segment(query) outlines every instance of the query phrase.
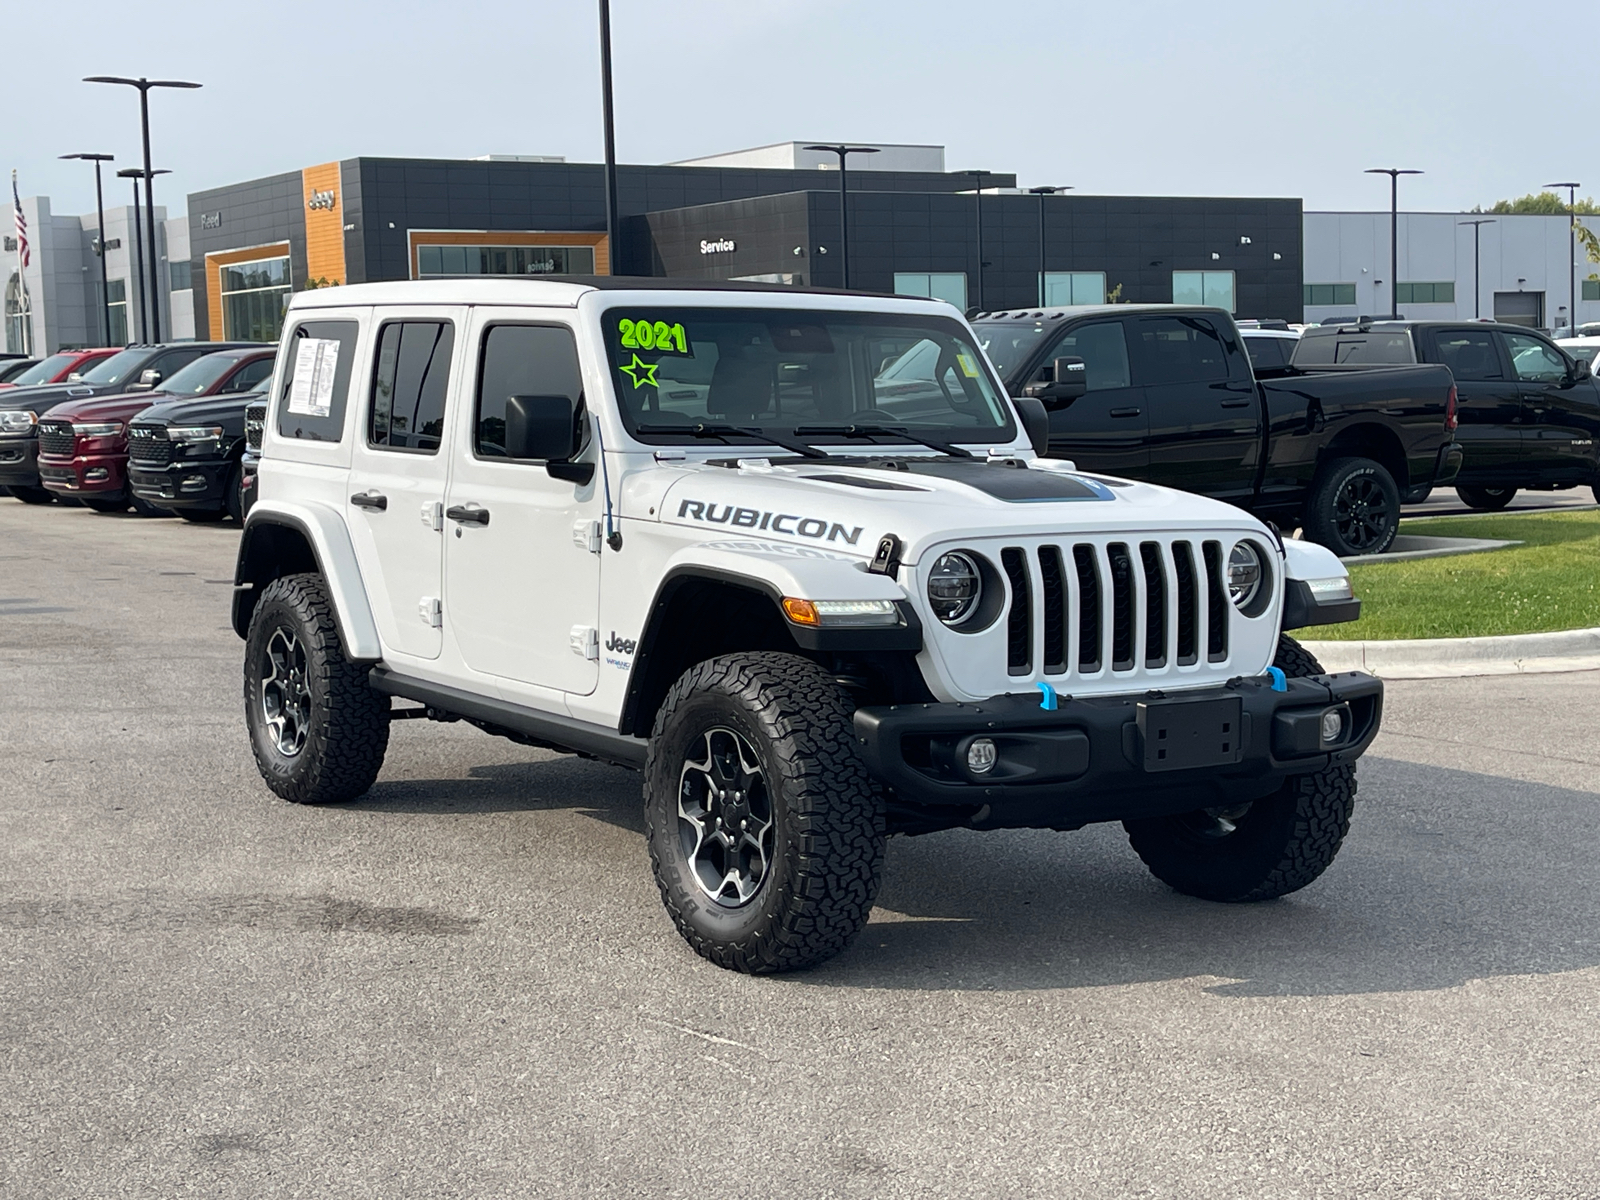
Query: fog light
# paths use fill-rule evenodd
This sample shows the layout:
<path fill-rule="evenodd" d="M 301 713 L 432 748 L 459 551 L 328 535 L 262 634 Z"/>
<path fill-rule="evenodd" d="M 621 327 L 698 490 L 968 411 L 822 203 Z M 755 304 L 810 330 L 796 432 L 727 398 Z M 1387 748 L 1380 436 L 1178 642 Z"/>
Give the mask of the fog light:
<path fill-rule="evenodd" d="M 967 753 L 967 765 L 970 771 L 976 774 L 988 773 L 996 764 L 997 752 L 995 744 L 990 738 L 977 738 L 969 746 Z"/>
<path fill-rule="evenodd" d="M 206 478 L 202 475 L 191 475 L 184 478 L 181 484 L 181 489 L 186 492 L 197 491 L 204 491 L 207 485 Z"/>
<path fill-rule="evenodd" d="M 109 472 L 107 468 L 94 468 L 86 471 L 84 475 L 85 482 L 101 482 L 107 480 Z"/>
<path fill-rule="evenodd" d="M 1343 731 L 1343 717 L 1340 709 L 1331 709 L 1322 714 L 1320 728 L 1323 744 L 1331 744 L 1338 741 Z"/>

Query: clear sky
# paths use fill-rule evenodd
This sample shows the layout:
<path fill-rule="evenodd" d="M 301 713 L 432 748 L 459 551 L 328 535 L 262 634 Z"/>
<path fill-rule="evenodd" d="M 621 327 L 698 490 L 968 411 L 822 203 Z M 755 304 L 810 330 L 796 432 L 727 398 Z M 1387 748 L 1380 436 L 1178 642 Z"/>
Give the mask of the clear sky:
<path fill-rule="evenodd" d="M 1600 194 L 1594 125 L 1600 3 L 1517 4 L 1462 0 L 1341 0 L 1319 3 L 1129 0 L 1118 3 L 916 0 L 612 0 L 620 161 L 656 163 L 790 139 L 933 143 L 947 146 L 947 166 L 1016 172 L 1022 185 L 1069 184 L 1091 193 L 1300 196 L 1308 209 L 1387 208 L 1387 181 L 1362 168 L 1403 165 L 1428 172 L 1401 185 L 1403 208 L 1461 209 L 1574 178 Z M 23 194 L 49 194 L 58 213 L 93 209 L 90 168 L 56 160 L 65 151 L 109 152 L 133 166 L 139 155 L 136 93 L 78 81 L 94 73 L 202 81 L 204 91 L 153 94 L 154 165 L 174 171 L 157 196 L 179 210 L 185 193 L 354 155 L 445 157 L 519 153 L 601 158 L 596 7 L 592 0 L 270 0 L 253 2 L 153 0 L 8 0 L 0 34 L 0 168 L 18 168 Z"/>

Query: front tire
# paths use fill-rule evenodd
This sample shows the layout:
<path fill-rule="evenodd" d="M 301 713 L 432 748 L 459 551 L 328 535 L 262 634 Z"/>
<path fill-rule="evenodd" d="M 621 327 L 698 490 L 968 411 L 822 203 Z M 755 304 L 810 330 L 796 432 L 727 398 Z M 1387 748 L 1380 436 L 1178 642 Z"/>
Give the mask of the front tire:
<path fill-rule="evenodd" d="M 283 799 L 304 805 L 349 801 L 365 793 L 375 781 L 384 759 L 389 733 L 389 700 L 368 686 L 368 668 L 346 659 L 331 601 L 320 575 L 298 574 L 276 579 L 263 590 L 253 612 L 247 636 L 244 681 L 246 719 L 256 763 L 266 784 Z"/>
<path fill-rule="evenodd" d="M 129 506 L 128 500 L 83 498 L 79 501 L 82 505 L 99 514 L 116 514 L 126 512 Z"/>
<path fill-rule="evenodd" d="M 54 493 L 43 487 L 12 485 L 9 489 L 11 495 L 23 503 L 31 505 L 46 505 L 55 501 L 56 497 Z"/>
<path fill-rule="evenodd" d="M 809 967 L 842 951 L 866 924 L 879 884 L 885 842 L 883 810 L 854 742 L 850 701 L 831 677 L 811 661 L 781 653 L 744 653 L 708 660 L 684 672 L 669 692 L 656 716 L 645 773 L 644 796 L 651 862 L 665 906 L 685 940 L 702 956 L 724 968 L 755 974 Z"/>
<path fill-rule="evenodd" d="M 1319 470 L 1308 501 L 1304 527 L 1307 538 L 1332 550 L 1341 557 L 1381 553 L 1391 545 L 1397 532 L 1400 515 L 1400 492 L 1392 476 L 1381 464 L 1368 458 L 1352 457 L 1332 461 Z"/>
<path fill-rule="evenodd" d="M 1518 489 L 1505 487 L 1498 488 L 1486 487 L 1461 487 L 1457 486 L 1456 490 L 1460 499 L 1467 507 L 1479 511 L 1499 511 L 1507 507 L 1516 496 Z"/>
<path fill-rule="evenodd" d="M 184 508 L 177 510 L 177 516 L 190 523 L 205 524 L 220 522 L 229 514 L 223 509 L 202 509 Z"/>
<path fill-rule="evenodd" d="M 1124 821 L 1132 847 L 1156 877 L 1183 894 L 1220 902 L 1251 902 L 1275 898 L 1297 891 L 1317 879 L 1332 863 L 1348 830 L 1356 793 L 1354 765 L 1331 765 L 1311 774 L 1289 778 L 1274 794 L 1242 805 L 1212 808 L 1182 815 Z M 1323 673 L 1317 659 L 1291 638 L 1281 634 L 1274 664 L 1291 677 L 1302 678 Z"/>

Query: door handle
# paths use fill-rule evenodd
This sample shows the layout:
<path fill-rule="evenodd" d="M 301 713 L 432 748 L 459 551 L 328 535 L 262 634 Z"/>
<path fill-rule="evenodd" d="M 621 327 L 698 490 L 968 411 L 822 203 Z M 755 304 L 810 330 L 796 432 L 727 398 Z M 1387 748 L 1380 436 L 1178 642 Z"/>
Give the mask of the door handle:
<path fill-rule="evenodd" d="M 358 507 L 374 511 L 385 511 L 388 503 L 387 497 L 380 493 L 374 492 L 365 492 L 355 494 L 350 497 L 350 503 Z"/>
<path fill-rule="evenodd" d="M 1251 404 L 1251 400 L 1247 399 L 1239 399 L 1235 400 L 1225 400 L 1221 402 L 1221 407 L 1226 408 L 1240 408 L 1247 407 Z"/>
<path fill-rule="evenodd" d="M 486 527 L 490 521 L 490 511 L 475 505 L 466 506 L 453 506 L 447 509 L 445 514 L 447 518 L 465 524 L 475 524 Z"/>
<path fill-rule="evenodd" d="M 1134 417 L 1140 415 L 1141 409 L 1138 407 L 1119 407 L 1110 409 L 1109 415 L 1114 418 Z"/>

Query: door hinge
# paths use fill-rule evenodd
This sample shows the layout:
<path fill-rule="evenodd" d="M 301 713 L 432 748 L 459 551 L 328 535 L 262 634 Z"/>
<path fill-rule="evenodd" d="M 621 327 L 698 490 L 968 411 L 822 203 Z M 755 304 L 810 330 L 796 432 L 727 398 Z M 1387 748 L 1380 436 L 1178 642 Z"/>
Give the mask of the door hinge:
<path fill-rule="evenodd" d="M 434 628 L 442 628 L 442 599 L 435 597 L 424 596 L 419 600 L 418 609 L 419 616 L 425 625 Z"/>
<path fill-rule="evenodd" d="M 597 661 L 599 657 L 598 631 L 593 627 L 574 625 L 569 632 L 569 644 L 573 652 L 587 660 Z"/>
<path fill-rule="evenodd" d="M 441 531 L 443 527 L 443 505 L 441 501 L 432 501 L 421 504 L 420 515 L 423 525 L 434 531 Z"/>
<path fill-rule="evenodd" d="M 598 555 L 602 547 L 602 533 L 600 521 L 595 520 L 580 520 L 573 525 L 573 541 L 576 546 Z"/>

